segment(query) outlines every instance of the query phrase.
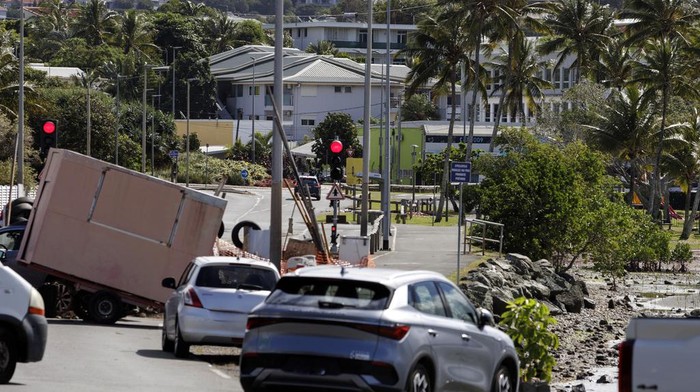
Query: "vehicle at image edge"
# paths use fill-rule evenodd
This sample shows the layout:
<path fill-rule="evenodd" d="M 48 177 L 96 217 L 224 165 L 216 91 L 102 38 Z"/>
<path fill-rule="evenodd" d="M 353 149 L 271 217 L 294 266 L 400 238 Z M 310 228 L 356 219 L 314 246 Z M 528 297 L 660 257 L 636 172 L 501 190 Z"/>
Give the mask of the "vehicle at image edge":
<path fill-rule="evenodd" d="M 299 176 L 300 181 L 295 187 L 295 193 L 299 195 L 303 195 L 302 186 L 307 186 L 309 191 L 310 196 L 316 198 L 316 200 L 321 200 L 321 186 L 317 177 L 313 176 Z"/>
<path fill-rule="evenodd" d="M 67 150 L 51 148 L 49 152 L 20 246 L 10 266 L 40 291 L 46 305 L 46 317 L 54 317 L 70 310 L 82 319 L 101 324 L 112 324 L 137 307 L 159 310 L 170 292 L 161 286 L 162 277 L 179 275 L 191 260 L 198 256 L 212 254 L 217 235 L 223 233 L 221 220 L 227 202 L 221 198 Z"/>
<path fill-rule="evenodd" d="M 697 371 L 697 360 L 700 349 L 700 318 L 632 318 L 627 326 L 625 340 L 619 345 L 618 378 L 618 391 L 625 392 L 660 391 L 687 392 L 697 392 L 700 384 L 700 376 Z"/>
<path fill-rule="evenodd" d="M 487 310 L 475 308 L 458 287 L 439 273 L 424 271 L 403 271 L 374 268 L 347 268 L 336 266 L 305 267 L 282 277 L 269 297 L 249 314 L 246 333 L 240 356 L 240 382 L 245 392 L 270 390 L 329 391 L 398 391 L 421 392 L 451 390 L 488 391 L 517 391 L 519 384 L 519 361 L 512 340 L 495 326 L 493 316 Z"/>
<path fill-rule="evenodd" d="M 24 363 L 41 361 L 43 357 L 47 341 L 47 322 L 44 316 L 44 304 L 40 293 L 18 274 L 8 267 L 0 265 L 0 384 L 6 384 L 11 380 L 18 362 Z M 5 250 L 0 248 L 0 262 L 5 258 Z"/>
<path fill-rule="evenodd" d="M 188 356 L 190 345 L 211 345 L 240 347 L 245 333 L 247 316 L 252 309 L 264 301 L 280 278 L 279 272 L 271 262 L 237 257 L 212 256 L 195 258 L 184 271 L 178 283 L 171 277 L 163 279 L 163 287 L 174 289 L 165 304 L 162 334 L 162 351 L 174 352 L 175 356 L 181 358 Z"/>

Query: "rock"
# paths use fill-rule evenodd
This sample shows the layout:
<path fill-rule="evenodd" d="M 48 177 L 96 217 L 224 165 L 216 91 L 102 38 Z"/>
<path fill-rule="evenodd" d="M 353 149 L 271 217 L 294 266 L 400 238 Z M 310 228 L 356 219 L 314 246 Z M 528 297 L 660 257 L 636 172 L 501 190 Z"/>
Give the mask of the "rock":
<path fill-rule="evenodd" d="M 574 385 L 571 390 L 573 392 L 586 392 L 585 386 L 582 384 L 577 384 L 579 385 Z"/>
<path fill-rule="evenodd" d="M 572 285 L 575 285 L 579 287 L 584 295 L 588 295 L 590 294 L 587 287 L 586 283 L 582 280 L 577 280 L 572 283 Z"/>
<path fill-rule="evenodd" d="M 664 283 L 666 285 L 670 285 L 674 284 L 672 282 L 668 280 L 664 280 L 663 284 Z"/>
<path fill-rule="evenodd" d="M 690 313 L 688 317 L 692 318 L 696 318 L 700 317 L 700 309 L 693 309 Z"/>
<path fill-rule="evenodd" d="M 529 257 L 519 254 L 514 253 L 506 254 L 506 260 L 508 260 L 516 273 L 522 276 L 531 276 L 531 272 L 534 270 L 534 266 L 532 262 Z"/>
<path fill-rule="evenodd" d="M 558 306 L 546 300 L 541 300 L 540 303 L 546 306 L 549 310 L 551 316 L 556 316 L 561 315 L 565 312 Z"/>
<path fill-rule="evenodd" d="M 521 383 L 520 392 L 549 392 L 551 391 L 550 387 L 547 382 L 543 381 L 530 381 Z"/>
<path fill-rule="evenodd" d="M 576 313 L 580 313 L 583 306 L 583 293 L 580 287 L 575 285 L 572 285 L 569 291 L 556 295 L 556 300 L 564 305 L 565 309 L 569 312 Z"/>
<path fill-rule="evenodd" d="M 602 375 L 596 382 L 596 383 L 601 384 L 607 384 L 612 383 L 612 378 L 609 376 L 611 375 Z"/>
<path fill-rule="evenodd" d="M 590 298 L 584 297 L 583 301 L 584 308 L 589 309 L 595 309 L 596 307 L 596 303 L 592 300 Z"/>
<path fill-rule="evenodd" d="M 608 302 L 608 308 L 610 309 L 614 309 L 615 307 L 615 301 L 612 299 L 611 298 Z"/>

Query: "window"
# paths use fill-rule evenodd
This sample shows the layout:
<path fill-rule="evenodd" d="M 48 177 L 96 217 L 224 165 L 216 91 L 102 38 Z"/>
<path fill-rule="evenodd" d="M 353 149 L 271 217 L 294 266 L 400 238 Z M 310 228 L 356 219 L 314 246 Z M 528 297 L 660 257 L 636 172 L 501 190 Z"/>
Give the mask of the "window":
<path fill-rule="evenodd" d="M 15 231 L 10 231 L 0 234 L 0 245 L 3 245 L 8 251 L 17 250 L 19 249 L 23 235 L 24 231 L 22 230 L 17 230 Z"/>
<path fill-rule="evenodd" d="M 259 95 L 260 91 L 260 86 L 254 86 L 256 87 L 250 86 L 249 87 L 249 94 L 250 96 L 255 95 Z"/>
<path fill-rule="evenodd" d="M 554 68 L 554 82 L 553 82 L 555 90 L 556 89 L 561 89 L 561 70 L 560 68 L 556 68 L 555 70 Z"/>
<path fill-rule="evenodd" d="M 545 74 L 544 78 L 546 81 L 551 82 L 552 80 L 552 70 L 548 68 L 545 69 Z"/>
<path fill-rule="evenodd" d="M 570 86 L 571 69 L 569 68 L 564 68 L 563 71 L 563 78 L 562 76 L 563 82 L 563 87 L 564 89 L 568 89 Z"/>
<path fill-rule="evenodd" d="M 392 292 L 385 286 L 378 283 L 352 280 L 313 278 L 288 276 L 281 279 L 278 283 L 276 288 L 267 299 L 265 303 L 272 304 L 306 306 L 320 308 L 353 308 L 369 310 L 385 310 Z"/>
<path fill-rule="evenodd" d="M 225 288 L 255 290 L 273 290 L 277 279 L 273 271 L 248 265 L 213 265 L 202 267 L 197 275 L 195 286 L 214 288 Z"/>
<path fill-rule="evenodd" d="M 457 106 L 461 105 L 461 95 L 456 95 L 455 98 L 455 104 L 453 105 Z M 449 95 L 447 97 L 447 105 L 449 106 L 453 106 L 452 97 L 453 96 Z"/>
<path fill-rule="evenodd" d="M 435 283 L 431 281 L 427 281 L 414 284 L 409 287 L 409 304 L 420 312 L 440 316 L 446 316 L 446 311 L 443 304 Z"/>
<path fill-rule="evenodd" d="M 237 97 L 241 97 L 243 96 L 244 86 L 240 85 L 236 85 L 235 88 L 235 96 Z"/>
<path fill-rule="evenodd" d="M 437 282 L 438 286 L 443 293 L 450 312 L 450 317 L 472 323 L 478 324 L 476 310 L 463 293 L 450 284 L 443 282 Z"/>
<path fill-rule="evenodd" d="M 490 104 L 486 104 L 485 107 L 485 122 L 491 122 L 491 106 Z"/>
<path fill-rule="evenodd" d="M 359 36 L 358 38 L 360 43 L 367 43 L 368 34 L 366 29 L 359 31 Z"/>
<path fill-rule="evenodd" d="M 352 93 L 352 89 L 351 86 L 345 86 L 344 91 L 346 93 Z"/>
<path fill-rule="evenodd" d="M 314 126 L 315 124 L 315 120 L 313 119 L 301 119 L 301 125 L 308 126 Z"/>
<path fill-rule="evenodd" d="M 189 263 L 188 265 L 181 276 L 177 285 L 179 287 L 183 285 L 188 281 L 191 274 L 194 269 L 195 264 L 193 263 Z"/>
<path fill-rule="evenodd" d="M 406 44 L 407 42 L 407 31 L 402 30 L 397 32 L 397 43 L 402 44 Z"/>
<path fill-rule="evenodd" d="M 335 28 L 328 28 L 330 29 L 326 29 L 326 39 L 330 41 L 337 41 L 338 39 L 339 33 L 339 29 Z"/>
<path fill-rule="evenodd" d="M 342 93 L 342 86 L 334 86 L 334 92 L 337 93 Z"/>

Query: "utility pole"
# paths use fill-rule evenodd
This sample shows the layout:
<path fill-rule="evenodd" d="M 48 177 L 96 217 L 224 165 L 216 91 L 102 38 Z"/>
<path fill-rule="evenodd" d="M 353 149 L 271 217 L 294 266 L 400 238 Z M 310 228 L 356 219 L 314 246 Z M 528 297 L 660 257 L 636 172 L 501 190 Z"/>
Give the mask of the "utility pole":
<path fill-rule="evenodd" d="M 364 96 L 363 136 L 363 152 L 362 156 L 363 160 L 361 203 L 360 223 L 361 227 L 361 236 L 367 236 L 368 232 L 368 207 L 369 187 L 370 141 L 371 95 L 371 72 L 372 50 L 372 35 L 373 3 L 371 0 L 368 4 L 368 18 L 366 59 L 365 63 Z"/>

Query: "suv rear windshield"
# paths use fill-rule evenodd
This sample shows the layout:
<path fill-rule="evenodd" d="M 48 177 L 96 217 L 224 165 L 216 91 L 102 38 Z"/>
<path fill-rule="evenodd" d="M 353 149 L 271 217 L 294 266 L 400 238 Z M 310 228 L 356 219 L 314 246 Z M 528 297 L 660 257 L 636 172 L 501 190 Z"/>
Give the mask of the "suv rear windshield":
<path fill-rule="evenodd" d="M 196 279 L 196 285 L 200 287 L 217 288 L 227 288 L 255 290 L 272 290 L 276 282 L 276 276 L 272 270 L 243 265 L 211 265 L 202 267 Z"/>
<path fill-rule="evenodd" d="M 381 310 L 387 307 L 391 292 L 388 288 L 380 284 L 371 282 L 337 279 L 327 279 L 304 277 L 283 277 L 278 283 L 275 290 L 271 294 L 266 301 L 269 304 L 275 304 L 329 308 L 355 308 L 369 310 Z"/>
<path fill-rule="evenodd" d="M 301 178 L 301 182 L 306 185 L 307 185 L 311 188 L 312 187 L 318 186 L 319 184 L 318 180 L 315 178 Z"/>

